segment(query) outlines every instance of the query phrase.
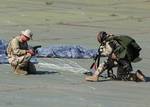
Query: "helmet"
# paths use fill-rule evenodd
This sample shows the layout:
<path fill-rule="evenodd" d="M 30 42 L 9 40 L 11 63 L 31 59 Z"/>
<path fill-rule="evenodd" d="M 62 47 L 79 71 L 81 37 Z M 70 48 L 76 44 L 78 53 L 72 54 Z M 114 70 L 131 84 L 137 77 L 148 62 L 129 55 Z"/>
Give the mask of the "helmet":
<path fill-rule="evenodd" d="M 105 39 L 106 41 L 107 35 L 108 34 L 104 31 L 100 31 L 102 32 L 97 33 L 97 39 L 101 44 Z"/>

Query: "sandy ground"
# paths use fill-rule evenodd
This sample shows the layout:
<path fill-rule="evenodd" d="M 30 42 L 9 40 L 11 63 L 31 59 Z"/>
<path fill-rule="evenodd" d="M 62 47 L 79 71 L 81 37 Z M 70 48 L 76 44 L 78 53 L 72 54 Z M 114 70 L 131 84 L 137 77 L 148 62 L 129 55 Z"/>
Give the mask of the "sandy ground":
<path fill-rule="evenodd" d="M 150 33 L 150 23 L 149 25 L 150 19 L 149 11 L 150 9 L 150 0 L 3 0 L 5 1 L 0 0 L 0 39 L 8 40 L 19 33 L 22 30 L 29 28 L 34 32 L 34 39 L 29 43 L 32 45 L 40 45 L 46 46 L 54 44 L 76 44 L 91 48 L 94 48 L 98 46 L 95 36 L 97 32 L 103 30 L 117 34 L 124 34 L 132 36 L 136 39 L 143 49 L 141 53 L 143 60 L 140 62 L 132 65 L 136 69 L 141 69 L 148 77 L 150 76 L 149 67 L 150 63 L 150 59 L 149 55 L 150 49 L 149 45 L 150 39 L 149 35 Z M 12 73 L 9 65 L 0 65 L 0 107 L 51 107 L 49 106 L 56 107 L 128 107 L 149 107 L 150 103 L 149 101 L 150 97 L 150 82 L 142 83 L 119 81 L 106 81 L 94 83 L 84 81 L 84 75 L 80 72 L 70 72 L 70 70 L 58 70 L 41 67 L 38 63 L 37 68 L 39 73 L 36 75 L 21 76 L 17 76 Z M 91 63 L 92 63 L 92 59 L 74 59 L 73 62 L 81 66 L 81 68 L 88 69 Z M 38 59 L 40 63 L 50 63 L 57 59 Z"/>

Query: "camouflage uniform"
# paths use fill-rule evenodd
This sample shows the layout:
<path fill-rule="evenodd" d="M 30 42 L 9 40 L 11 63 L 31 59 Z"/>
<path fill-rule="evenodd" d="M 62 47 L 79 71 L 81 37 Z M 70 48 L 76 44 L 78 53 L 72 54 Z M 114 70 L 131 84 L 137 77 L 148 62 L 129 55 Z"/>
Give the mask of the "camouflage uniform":
<path fill-rule="evenodd" d="M 113 66 L 115 65 L 115 61 L 116 63 L 118 68 L 117 69 L 117 79 L 126 80 L 136 80 L 136 82 L 138 78 L 136 77 L 135 73 L 131 73 L 133 69 L 132 68 L 131 61 L 132 63 L 136 56 L 137 58 L 139 54 L 136 55 L 134 51 L 132 50 L 135 48 L 129 47 L 129 46 L 131 42 L 135 44 L 132 45 L 134 45 L 141 50 L 139 46 L 135 43 L 134 42 L 136 41 L 131 41 L 130 37 L 126 36 L 117 36 L 111 35 L 113 36 L 109 36 L 105 41 L 100 48 L 102 53 L 100 54 L 106 56 L 111 59 L 112 55 L 112 53 L 116 53 L 115 54 L 117 58 L 117 59 L 113 61 L 113 59 L 110 65 L 108 61 L 104 61 L 104 63 L 101 63 L 95 72 L 93 76 L 88 76 L 87 75 L 86 80 L 92 81 L 96 81 L 98 80 L 97 75 L 99 75 L 105 71 L 110 66 L 114 67 Z M 112 38 L 122 39 L 122 41 L 119 41 L 119 42 Z M 145 81 L 142 76 L 141 78 L 143 78 L 140 80 Z M 141 72 L 140 76 L 143 75 Z M 142 71 L 137 71 L 140 72 Z"/>
<path fill-rule="evenodd" d="M 36 69 L 34 65 L 34 64 L 31 63 L 30 60 L 32 56 L 29 54 L 27 54 L 28 46 L 27 42 L 24 43 L 20 42 L 19 38 L 20 40 L 19 36 L 16 36 L 16 37 L 12 39 L 9 43 L 7 48 L 8 60 L 11 65 L 12 68 L 15 74 L 18 74 L 25 75 L 29 73 L 37 71 L 36 70 Z"/>

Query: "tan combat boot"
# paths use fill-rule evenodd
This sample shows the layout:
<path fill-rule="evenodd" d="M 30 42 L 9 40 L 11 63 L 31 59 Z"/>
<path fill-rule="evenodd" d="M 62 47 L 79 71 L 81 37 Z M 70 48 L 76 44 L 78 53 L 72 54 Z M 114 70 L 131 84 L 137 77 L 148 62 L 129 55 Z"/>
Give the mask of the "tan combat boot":
<path fill-rule="evenodd" d="M 27 75 L 28 73 L 26 70 L 21 67 L 17 66 L 14 72 L 16 75 Z"/>
<path fill-rule="evenodd" d="M 99 77 L 97 75 L 93 75 L 91 76 L 86 76 L 85 79 L 86 81 L 97 82 Z"/>
<path fill-rule="evenodd" d="M 136 73 L 137 81 L 147 82 L 146 81 L 146 79 L 144 74 L 139 70 L 137 70 Z"/>

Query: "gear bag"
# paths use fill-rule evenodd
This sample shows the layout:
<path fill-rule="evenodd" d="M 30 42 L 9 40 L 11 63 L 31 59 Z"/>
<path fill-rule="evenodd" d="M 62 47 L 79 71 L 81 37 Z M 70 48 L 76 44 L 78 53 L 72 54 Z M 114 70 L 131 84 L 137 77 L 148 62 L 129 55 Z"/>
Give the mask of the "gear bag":
<path fill-rule="evenodd" d="M 137 58 L 139 57 L 141 49 L 142 49 L 137 43 L 134 39 L 126 35 L 119 35 L 121 36 L 116 36 L 112 37 L 112 40 L 115 40 L 127 50 L 127 55 L 128 59 L 132 62 Z"/>

